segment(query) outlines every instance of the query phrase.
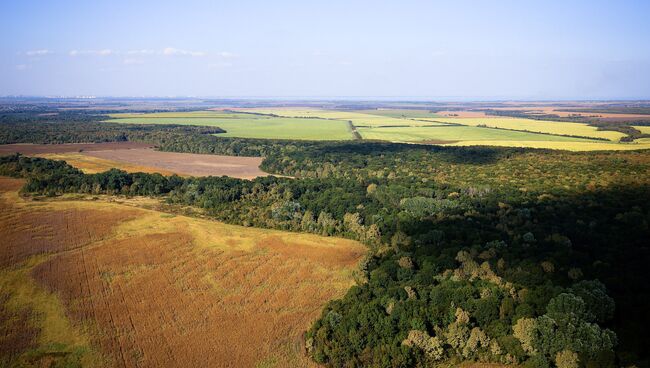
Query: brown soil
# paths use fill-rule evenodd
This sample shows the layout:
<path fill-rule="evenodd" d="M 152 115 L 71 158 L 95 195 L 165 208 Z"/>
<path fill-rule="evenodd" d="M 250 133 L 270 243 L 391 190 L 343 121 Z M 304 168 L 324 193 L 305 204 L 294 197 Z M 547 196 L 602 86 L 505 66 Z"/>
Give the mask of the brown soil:
<path fill-rule="evenodd" d="M 116 150 L 133 149 L 139 148 L 139 149 L 152 147 L 151 144 L 136 142 L 107 142 L 105 143 L 86 143 L 64 144 L 12 144 L 0 145 L 0 155 L 19 153 L 26 155 L 30 155 L 50 153 L 60 153 L 86 151 Z"/>
<path fill-rule="evenodd" d="M 251 179 L 261 176 L 269 175 L 258 168 L 264 158 L 258 157 L 244 157 L 168 152 L 157 151 L 150 149 L 133 149 L 125 150 L 83 152 L 85 155 L 120 162 L 157 168 L 181 174 L 195 176 L 220 176 L 225 175 L 238 178 Z"/>
<path fill-rule="evenodd" d="M 175 174 L 174 172 L 154 167 L 130 164 L 125 162 L 108 160 L 90 156 L 83 153 L 73 152 L 75 153 L 43 154 L 38 154 L 34 156 L 55 160 L 61 160 L 65 161 L 70 165 L 81 170 L 85 173 L 92 174 L 106 171 L 115 168 L 129 172 L 158 173 L 167 176 Z"/>
<path fill-rule="evenodd" d="M 112 203 L 76 201 L 30 201 L 20 198 L 15 192 L 23 182 L 19 180 L 0 178 L 0 232 L 6 240 L 0 254 L 0 262 L 5 266 L 18 262 L 33 254 L 48 254 L 47 258 L 33 267 L 31 274 L 37 283 L 60 298 L 72 325 L 88 334 L 92 344 L 106 359 L 105 365 L 119 367 L 301 367 L 314 365 L 303 355 L 301 337 L 327 301 L 342 296 L 352 283 L 351 271 L 366 250 L 362 245 L 348 240 L 234 226 L 180 216 L 171 217 L 158 212 Z M 0 323 L 0 336 L 10 336 L 8 349 L 18 351 L 33 343 L 33 331 L 17 335 Z"/>
<path fill-rule="evenodd" d="M 45 204 L 36 202 L 17 207 L 13 202 L 13 198 L 7 198 L 7 194 L 17 190 L 24 184 L 23 180 L 0 177 L 0 188 L 5 193 L 0 200 L 0 233 L 2 237 L 2 245 L 0 249 L 0 268 L 20 263 L 31 256 L 68 250 L 78 248 L 104 238 L 110 234 L 113 226 L 123 221 L 135 218 L 136 214 L 134 209 L 126 208 L 122 211 L 110 211 L 72 206 L 54 212 Z"/>

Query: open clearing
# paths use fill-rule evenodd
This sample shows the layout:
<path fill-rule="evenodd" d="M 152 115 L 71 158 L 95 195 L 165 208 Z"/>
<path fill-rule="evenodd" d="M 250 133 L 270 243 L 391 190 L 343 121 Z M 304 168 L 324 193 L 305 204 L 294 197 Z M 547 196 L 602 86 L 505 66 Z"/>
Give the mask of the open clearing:
<path fill-rule="evenodd" d="M 0 145 L 0 155 L 19 153 L 26 155 L 48 154 L 72 152 L 90 151 L 113 150 L 140 149 L 154 147 L 151 144 L 138 142 L 107 142 L 103 143 L 85 143 L 63 144 L 10 144 Z"/>
<path fill-rule="evenodd" d="M 134 149 L 130 150 L 96 151 L 84 153 L 85 155 L 115 162 L 122 162 L 139 166 L 147 166 L 182 175 L 197 176 L 220 176 L 225 175 L 238 178 L 247 179 L 269 175 L 258 168 L 264 158 L 258 157 L 228 156 L 201 154 L 181 153 L 157 151 L 150 149 Z"/>
<path fill-rule="evenodd" d="M 5 240 L 0 250 L 0 351 L 4 364 L 47 366 L 56 361 L 70 365 L 80 363 L 85 367 L 189 367 L 280 367 L 313 365 L 302 353 L 301 336 L 328 300 L 341 296 L 352 284 L 352 271 L 366 250 L 361 244 L 348 240 L 241 227 L 100 201 L 63 200 L 31 201 L 20 198 L 17 193 L 24 181 L 0 177 L 0 230 Z"/>
<path fill-rule="evenodd" d="M 107 122 L 139 124 L 168 124 L 214 126 L 224 129 L 227 133 L 221 133 L 217 136 L 247 138 L 279 139 L 322 140 L 349 140 L 354 138 L 347 122 L 334 120 L 290 118 L 218 111 L 196 111 L 198 112 L 139 114 L 115 114 L 109 115 L 114 118 Z"/>
<path fill-rule="evenodd" d="M 417 141 L 430 140 L 463 141 L 467 140 L 480 141 L 492 141 L 496 140 L 509 141 L 557 141 L 561 142 L 590 141 L 577 138 L 553 136 L 548 135 L 506 130 L 467 126 L 434 126 L 432 127 L 402 127 L 380 128 L 360 128 L 358 129 L 364 138 L 369 139 L 376 139 L 394 141 Z"/>
<path fill-rule="evenodd" d="M 600 131 L 595 127 L 580 123 L 545 121 L 517 118 L 436 118 L 435 120 L 441 122 L 475 126 L 481 125 L 491 127 L 552 134 L 599 138 L 603 138 L 613 141 L 617 141 L 626 135 L 624 133 L 612 131 Z"/>
<path fill-rule="evenodd" d="M 124 123 L 188 124 L 218 126 L 228 131 L 223 136 L 250 138 L 328 140 L 337 139 L 353 139 L 351 128 L 355 128 L 361 139 L 460 145 L 482 145 L 560 149 L 576 151 L 650 149 L 646 141 L 638 140 L 632 143 L 618 143 L 625 134 L 620 132 L 599 130 L 595 127 L 582 123 L 578 123 L 492 116 L 477 111 L 443 111 L 435 113 L 426 110 L 392 109 L 336 110 L 302 107 L 274 107 L 270 108 L 239 108 L 235 110 L 212 110 L 188 112 L 144 114 L 113 114 L 113 121 Z"/>
<path fill-rule="evenodd" d="M 641 133 L 646 134 L 650 134 L 650 126 L 634 126 L 632 127 L 640 131 Z"/>
<path fill-rule="evenodd" d="M 429 122 L 423 122 L 414 120 L 369 114 L 352 111 L 340 111 L 334 110 L 312 109 L 282 108 L 254 108 L 241 111 L 244 111 L 265 114 L 271 114 L 279 116 L 294 118 L 306 118 L 304 117 L 314 118 L 331 119 L 331 121 L 349 121 L 357 127 L 372 126 L 417 126 L 433 124 Z"/>
<path fill-rule="evenodd" d="M 87 153 L 69 153 L 47 154 L 38 154 L 37 157 L 41 157 L 53 160 L 60 160 L 65 161 L 70 165 L 81 170 L 85 173 L 92 174 L 106 171 L 112 168 L 117 168 L 129 172 L 159 173 L 166 176 L 176 174 L 180 174 L 171 171 L 156 167 L 133 164 L 123 161 L 116 161 L 94 157 Z M 94 153 L 107 152 L 108 151 L 98 151 Z"/>
<path fill-rule="evenodd" d="M 28 155 L 63 161 L 87 173 L 95 173 L 107 171 L 112 168 L 116 168 L 129 172 L 159 173 L 163 175 L 200 176 L 228 176 L 245 179 L 249 179 L 270 175 L 259 168 L 263 158 L 259 157 L 227 156 L 203 154 L 179 153 L 157 151 L 150 148 L 138 148 L 142 147 L 151 147 L 151 145 L 133 142 L 122 142 L 120 143 L 74 144 L 56 144 L 38 145 L 34 144 L 6 145 L 0 145 L 0 155 L 18 152 Z"/>

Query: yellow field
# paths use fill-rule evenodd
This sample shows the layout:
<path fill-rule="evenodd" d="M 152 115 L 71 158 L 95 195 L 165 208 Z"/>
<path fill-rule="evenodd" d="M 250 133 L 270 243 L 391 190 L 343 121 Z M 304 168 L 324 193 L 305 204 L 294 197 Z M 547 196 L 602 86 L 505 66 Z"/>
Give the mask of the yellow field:
<path fill-rule="evenodd" d="M 81 170 L 85 173 L 92 174 L 106 171 L 112 168 L 118 168 L 125 171 L 130 172 L 159 173 L 163 175 L 170 175 L 174 174 L 173 172 L 157 168 L 131 164 L 127 162 L 120 161 L 120 162 L 90 156 L 80 153 L 60 153 L 58 154 L 40 154 L 35 156 L 55 160 L 61 160 L 65 161 L 70 165 Z"/>
<path fill-rule="evenodd" d="M 327 119 L 332 119 L 350 121 L 357 127 L 364 126 L 412 126 L 435 125 L 435 123 L 429 122 L 383 116 L 347 111 L 341 111 L 317 109 L 272 108 L 255 108 L 253 109 L 247 109 L 244 111 L 266 114 L 272 114 L 280 116 L 296 118 L 301 117 L 315 117 Z"/>
<path fill-rule="evenodd" d="M 633 128 L 635 128 L 641 132 L 641 133 L 646 134 L 650 134 L 650 126 L 633 126 Z"/>
<path fill-rule="evenodd" d="M 297 138 L 295 133 L 302 129 L 310 133 L 300 134 L 302 139 L 345 139 L 350 130 L 346 123 L 350 121 L 362 138 L 396 142 L 426 142 L 434 144 L 473 145 L 484 145 L 557 149 L 577 151 L 590 150 L 628 150 L 649 148 L 646 142 L 638 140 L 631 144 L 617 143 L 626 134 L 613 131 L 600 131 L 596 128 L 587 124 L 504 117 L 439 117 L 429 111 L 415 110 L 375 110 L 341 111 L 322 108 L 284 107 L 280 108 L 242 108 L 230 113 L 218 110 L 170 113 L 140 114 L 114 114 L 113 117 L 128 118 L 113 121 L 129 123 L 148 122 L 209 125 L 220 126 L 229 132 L 222 136 L 266 138 Z M 334 126 L 324 125 L 322 131 L 316 131 L 311 118 L 327 119 L 332 123 L 344 124 L 346 130 L 329 137 Z M 254 120 L 270 131 L 263 134 L 254 132 L 251 127 L 245 124 L 249 120 Z M 283 120 L 283 124 L 292 123 L 292 129 L 284 125 L 280 128 L 270 127 L 273 119 Z M 650 127 L 636 127 L 643 132 L 650 132 Z M 589 138 L 605 139 L 609 141 L 589 141 Z M 253 114 L 273 115 L 278 117 L 271 117 Z M 436 126 L 444 128 L 428 128 Z M 218 118 L 213 120 L 203 118 Z"/>
<path fill-rule="evenodd" d="M 450 146 L 473 146 L 478 145 L 491 146 L 514 147 L 541 148 L 574 151 L 588 151 L 611 150 L 629 150 L 650 149 L 650 139 L 640 139 L 632 143 L 618 143 L 596 142 L 581 142 L 577 141 L 573 142 L 549 141 L 515 141 L 493 140 L 484 140 L 472 141 L 470 140 L 446 144 Z"/>
<path fill-rule="evenodd" d="M 216 367 L 258 367 L 315 366 L 303 353 L 302 334 L 319 314 L 327 301 L 342 296 L 353 283 L 352 273 L 366 249 L 361 244 L 349 240 L 242 227 L 135 207 L 156 205 L 154 200 L 141 201 L 104 196 L 92 202 L 86 196 L 70 195 L 61 199 L 33 201 L 23 199 L 16 193 L 25 181 L 0 177 L 0 230 L 5 241 L 0 251 L 0 366 L 167 367 L 205 366 Z"/>
<path fill-rule="evenodd" d="M 533 120 L 534 119 L 512 118 L 437 118 L 432 120 L 442 122 L 459 124 L 471 126 L 484 125 L 488 127 L 492 127 L 517 130 L 523 130 L 533 132 L 586 137 L 603 138 L 617 142 L 621 137 L 627 136 L 624 133 L 612 131 L 598 131 L 596 127 L 589 126 L 581 123 L 575 123 Z"/>

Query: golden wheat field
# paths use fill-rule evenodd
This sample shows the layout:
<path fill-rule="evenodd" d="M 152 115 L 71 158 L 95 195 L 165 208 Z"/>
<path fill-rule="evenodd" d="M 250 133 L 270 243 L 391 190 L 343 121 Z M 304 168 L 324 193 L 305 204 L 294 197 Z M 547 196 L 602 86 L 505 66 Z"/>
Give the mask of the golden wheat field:
<path fill-rule="evenodd" d="M 0 178 L 0 230 L 4 238 L 0 253 L 0 351 L 4 360 L 1 365 L 47 366 L 54 362 L 95 367 L 184 367 L 188 366 L 221 367 L 271 367 L 308 366 L 312 364 L 303 354 L 302 335 L 328 300 L 341 296 L 351 285 L 353 271 L 366 250 L 361 244 L 348 240 L 226 225 L 218 222 L 169 214 L 125 204 L 100 199 L 28 200 L 17 195 L 23 180 Z"/>

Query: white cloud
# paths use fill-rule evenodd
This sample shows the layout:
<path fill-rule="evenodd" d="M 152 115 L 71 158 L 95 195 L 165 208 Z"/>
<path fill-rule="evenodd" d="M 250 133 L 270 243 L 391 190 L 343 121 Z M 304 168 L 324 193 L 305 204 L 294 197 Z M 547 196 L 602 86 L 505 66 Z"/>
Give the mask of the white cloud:
<path fill-rule="evenodd" d="M 234 53 L 226 51 L 221 51 L 223 52 L 219 52 L 218 55 L 223 58 L 232 58 L 236 56 Z"/>
<path fill-rule="evenodd" d="M 163 50 L 163 55 L 172 56 L 191 56 L 195 57 L 200 56 L 205 56 L 206 54 L 205 52 L 201 51 L 193 51 L 178 49 L 170 47 L 168 47 Z"/>
<path fill-rule="evenodd" d="M 38 50 L 31 50 L 24 53 L 28 56 L 43 56 L 54 53 L 52 51 L 45 49 L 40 49 Z"/>
<path fill-rule="evenodd" d="M 100 50 L 71 50 L 69 53 L 70 56 L 91 55 L 96 56 L 106 56 L 111 55 L 116 53 L 113 50 L 109 49 L 102 49 Z"/>
<path fill-rule="evenodd" d="M 142 49 L 140 50 L 133 50 L 127 51 L 127 54 L 130 55 L 151 55 L 155 53 L 155 50 L 147 49 Z"/>
<path fill-rule="evenodd" d="M 22 71 L 28 69 L 29 67 L 29 65 L 25 64 L 20 64 L 15 66 L 16 70 Z"/>

